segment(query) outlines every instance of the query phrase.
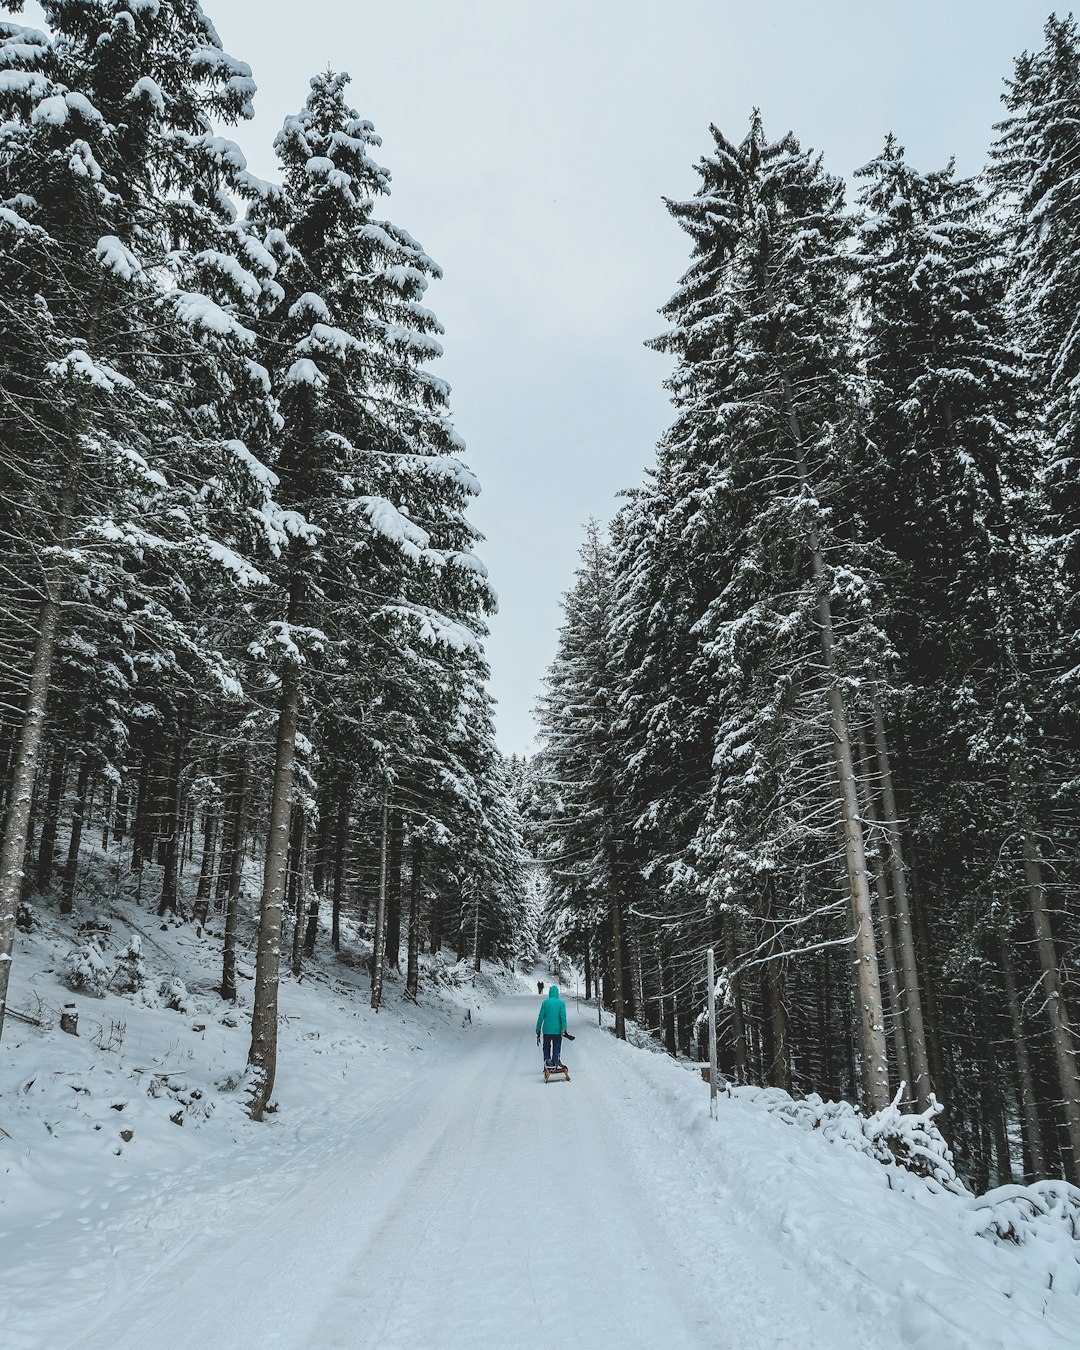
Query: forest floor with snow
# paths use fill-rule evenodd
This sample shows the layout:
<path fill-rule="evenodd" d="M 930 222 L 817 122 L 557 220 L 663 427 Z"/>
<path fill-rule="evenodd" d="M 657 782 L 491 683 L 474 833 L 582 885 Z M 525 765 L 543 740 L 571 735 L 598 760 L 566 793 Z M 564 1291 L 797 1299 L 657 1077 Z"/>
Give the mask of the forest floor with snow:
<path fill-rule="evenodd" d="M 524 977 L 427 960 L 418 1007 L 403 1000 L 396 978 L 378 1015 L 368 1009 L 366 961 L 321 953 L 300 982 L 284 979 L 276 1114 L 257 1126 L 244 1116 L 241 1079 L 248 1043 L 249 978 L 235 1008 L 217 997 L 219 942 L 116 900 L 101 944 L 115 954 L 137 933 L 146 975 L 140 992 L 72 995 L 60 980 L 74 930 L 46 917 L 17 942 L 11 1006 L 44 1024 L 9 1021 L 0 1050 L 0 1248 L 4 1253 L 2 1337 L 6 1350 L 260 1350 L 371 1346 L 432 1350 L 558 1344 L 820 1350 L 1051 1350 L 1076 1344 L 1080 1313 L 1080 1242 L 1060 1214 L 1020 1243 L 990 1240 L 979 1202 L 880 1163 L 750 1088 L 721 1096 L 715 1123 L 698 1069 L 598 1029 L 596 1010 L 569 998 L 571 1083 L 543 1083 L 533 1033 L 537 996 Z M 79 1037 L 60 1032 L 59 1011 L 69 998 L 79 1006 Z"/>

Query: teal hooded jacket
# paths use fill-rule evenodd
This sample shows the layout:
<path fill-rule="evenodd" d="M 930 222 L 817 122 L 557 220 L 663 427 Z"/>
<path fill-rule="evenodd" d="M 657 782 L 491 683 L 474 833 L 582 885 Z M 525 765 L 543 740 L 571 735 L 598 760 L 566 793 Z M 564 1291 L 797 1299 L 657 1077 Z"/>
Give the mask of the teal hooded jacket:
<path fill-rule="evenodd" d="M 567 1031 L 566 1008 L 565 1004 L 559 996 L 559 988 L 553 984 L 549 990 L 548 996 L 541 1005 L 537 1020 L 536 1029 L 537 1034 L 561 1034 Z"/>

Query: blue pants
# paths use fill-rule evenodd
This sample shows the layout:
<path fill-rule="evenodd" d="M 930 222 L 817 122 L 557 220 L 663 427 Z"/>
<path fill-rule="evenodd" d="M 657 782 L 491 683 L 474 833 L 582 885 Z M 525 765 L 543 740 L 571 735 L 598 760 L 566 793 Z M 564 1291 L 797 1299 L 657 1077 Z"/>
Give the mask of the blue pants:
<path fill-rule="evenodd" d="M 555 1034 L 543 1033 L 543 1051 L 546 1065 L 557 1065 L 561 1063 L 561 1051 L 562 1033 Z"/>

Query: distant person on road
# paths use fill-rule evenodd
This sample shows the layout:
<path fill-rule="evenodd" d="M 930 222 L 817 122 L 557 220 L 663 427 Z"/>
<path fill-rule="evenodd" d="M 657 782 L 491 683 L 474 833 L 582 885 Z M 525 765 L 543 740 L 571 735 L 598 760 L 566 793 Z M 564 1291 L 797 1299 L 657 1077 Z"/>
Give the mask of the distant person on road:
<path fill-rule="evenodd" d="M 545 986 L 543 981 L 538 981 L 537 984 L 538 989 L 538 993 L 542 998 Z"/>
<path fill-rule="evenodd" d="M 561 1047 L 563 1035 L 567 1032 L 567 1020 L 565 1003 L 559 996 L 559 988 L 555 985 L 551 985 L 547 997 L 541 1005 L 536 1024 L 537 1043 L 539 1046 L 543 1035 L 543 1050 L 546 1068 L 561 1067 Z"/>

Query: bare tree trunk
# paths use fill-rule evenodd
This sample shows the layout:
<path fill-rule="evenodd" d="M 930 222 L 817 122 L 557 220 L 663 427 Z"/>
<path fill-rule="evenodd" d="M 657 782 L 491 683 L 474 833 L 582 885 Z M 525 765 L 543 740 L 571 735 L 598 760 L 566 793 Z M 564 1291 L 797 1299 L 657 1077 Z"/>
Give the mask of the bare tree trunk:
<path fill-rule="evenodd" d="M 193 914 L 196 924 L 201 928 L 207 924 L 216 863 L 218 826 L 218 807 L 216 801 L 208 798 L 203 806 L 203 834 L 199 876 Z M 208 766 L 210 779 L 216 784 L 219 764 L 218 750 L 213 749 Z"/>
<path fill-rule="evenodd" d="M 181 711 L 178 715 L 178 721 L 173 744 L 173 753 L 168 784 L 167 810 L 163 823 L 165 838 L 165 849 L 161 895 L 157 911 L 159 916 L 164 916 L 167 912 L 180 913 L 178 882 L 178 871 L 181 841 L 181 805 L 182 787 L 181 780 L 187 731 L 187 711 Z"/>
<path fill-rule="evenodd" d="M 126 837 L 128 825 L 128 815 L 130 804 L 130 792 L 127 781 L 126 772 L 124 772 L 124 781 L 117 787 L 113 800 L 114 808 L 112 832 L 118 851 L 120 846 Z"/>
<path fill-rule="evenodd" d="M 784 1000 L 781 954 L 776 936 L 774 893 L 772 877 L 766 874 L 763 888 L 764 914 L 763 919 L 764 937 L 767 943 L 765 966 L 765 992 L 767 996 L 771 1036 L 770 1040 L 771 1060 L 767 1082 L 789 1093 L 792 1091 L 792 1081 L 788 1021 Z"/>
<path fill-rule="evenodd" d="M 1000 924 L 997 928 L 999 964 L 1002 974 L 1018 1070 L 1021 1122 L 1032 1174 L 1025 1179 L 1029 1181 L 1045 1177 L 1046 1169 L 1042 1138 L 1038 1115 L 1037 1099 L 1023 1022 L 1021 1004 L 1017 989 L 1008 936 Z"/>
<path fill-rule="evenodd" d="M 829 970 L 826 951 L 820 951 L 815 961 L 815 995 L 817 1019 L 817 1032 L 821 1058 L 819 1067 L 821 1087 L 820 1093 L 828 1099 L 832 1096 L 831 1026 L 829 996 Z"/>
<path fill-rule="evenodd" d="M 70 914 L 73 909 L 73 901 L 78 868 L 78 862 L 86 810 L 86 798 L 90 772 L 90 756 L 88 748 L 84 748 L 77 777 L 75 801 L 71 819 L 69 846 L 62 881 L 60 904 L 60 914 Z"/>
<path fill-rule="evenodd" d="M 388 849 L 388 870 L 386 916 L 386 964 L 395 970 L 400 970 L 401 923 L 402 911 L 402 868 L 404 825 L 401 810 L 392 810 L 390 817 Z"/>
<path fill-rule="evenodd" d="M 333 856 L 332 901 L 332 925 L 331 938 L 334 951 L 340 951 L 340 923 L 345 885 L 346 865 L 346 845 L 348 829 L 348 789 L 345 784 L 341 784 L 337 812 Z"/>
<path fill-rule="evenodd" d="M 897 810 L 883 717 L 875 698 L 873 708 L 875 744 L 885 817 L 883 825 L 888 837 L 888 852 L 902 969 L 909 1056 L 914 1080 L 913 1086 L 920 1111 L 928 1109 L 933 1089 L 927 1047 L 915 943 L 899 819 Z"/>
<path fill-rule="evenodd" d="M 289 825 L 299 719 L 299 674 L 290 666 L 283 675 L 276 740 L 274 773 L 269 818 L 256 962 L 256 974 L 252 1016 L 252 1037 L 248 1058 L 251 1075 L 251 1092 L 247 1106 L 253 1120 L 261 1120 L 272 1094 L 276 1072 L 278 1001 L 283 913 L 287 881 Z"/>
<path fill-rule="evenodd" d="M 225 911 L 221 993 L 224 1000 L 234 1002 L 236 998 L 236 950 L 239 904 L 244 853 L 244 815 L 247 791 L 246 757 L 238 752 L 234 766 L 234 779 L 230 795 L 229 819 L 227 888 L 224 897 Z M 221 875 L 225 876 L 225 850 L 223 850 Z"/>
<path fill-rule="evenodd" d="M 431 897 L 430 920 L 430 933 L 431 937 L 430 948 L 431 955 L 436 955 L 441 949 L 442 942 L 441 927 L 441 899 L 438 891 L 434 891 Z"/>
<path fill-rule="evenodd" d="M 107 852 L 110 844 L 110 833 L 114 810 L 114 805 L 116 798 L 116 792 L 112 784 L 106 784 L 103 791 L 102 816 L 102 849 Z"/>
<path fill-rule="evenodd" d="M 28 823 L 36 778 L 60 614 L 59 598 L 51 592 L 55 583 L 50 577 L 50 585 L 41 607 L 35 645 L 15 760 L 0 852 L 0 1037 L 3 1032 L 11 968 L 17 906 L 21 895 Z M 62 538 L 66 537 L 73 500 L 62 518 L 63 529 Z"/>
<path fill-rule="evenodd" d="M 384 794 L 381 808 L 378 889 L 374 930 L 371 973 L 371 1008 L 378 1012 L 382 998 L 387 882 L 387 864 L 389 801 L 389 789 Z"/>
<path fill-rule="evenodd" d="M 839 790 L 850 897 L 850 921 L 857 976 L 860 1042 L 864 1085 L 871 1110 L 883 1110 L 890 1101 L 887 1050 L 876 946 L 851 742 L 837 664 L 831 603 L 824 582 L 824 562 L 816 530 L 811 528 L 809 542 L 812 572 L 818 591 L 817 608 L 820 643 L 825 670 L 829 713 Z M 799 421 L 787 375 L 782 380 L 799 482 L 804 490 L 811 491 Z"/>
<path fill-rule="evenodd" d="M 921 977 L 919 983 L 923 996 L 923 1017 L 926 1034 L 926 1047 L 930 1065 L 932 1084 L 944 1084 L 946 1080 L 944 1057 L 939 1030 L 939 1011 L 930 959 L 931 945 L 926 909 L 920 891 L 917 858 L 913 848 L 911 864 L 906 874 L 909 889 L 910 917 L 915 936 L 918 967 Z M 939 1130 L 946 1134 L 948 1114 L 947 1108 L 935 1117 Z"/>
<path fill-rule="evenodd" d="M 635 1001 L 636 1015 L 645 1026 L 647 1024 L 645 990 L 640 933 L 635 931 L 633 942 L 634 971 L 635 983 Z"/>
<path fill-rule="evenodd" d="M 307 918 L 303 946 L 303 952 L 305 956 L 312 956 L 315 952 L 318 930 L 318 923 L 320 912 L 320 892 L 312 887 L 308 890 Z"/>
<path fill-rule="evenodd" d="M 864 1085 L 870 1109 L 875 1112 L 888 1106 L 890 1099 L 887 1053 L 877 955 L 850 741 L 841 690 L 837 684 L 830 607 L 827 597 L 822 593 L 818 606 L 822 646 L 829 675 L 828 699 L 833 736 L 833 747 L 840 789 L 845 847 L 849 879 L 853 946 L 857 975 L 860 1042 Z M 822 567 L 820 554 L 815 554 L 818 570 Z"/>
<path fill-rule="evenodd" d="M 406 988 L 406 993 L 413 1001 L 417 1001 L 419 971 L 418 967 L 420 928 L 420 911 L 423 857 L 423 845 L 421 841 L 414 838 L 412 846 L 412 856 L 410 874 L 410 903 L 408 921 L 408 946 Z"/>
<path fill-rule="evenodd" d="M 473 953 L 473 972 L 478 974 L 481 968 L 480 941 L 481 897 L 479 887 L 474 885 L 475 897 L 474 910 L 473 939 L 472 943 Z"/>
<path fill-rule="evenodd" d="M 51 885 L 56 864 L 56 840 L 63 789 L 67 765 L 66 747 L 58 742 L 54 748 L 45 803 L 41 815 L 42 824 L 39 839 L 36 875 L 38 891 L 44 893 Z"/>
<path fill-rule="evenodd" d="M 666 941 L 659 943 L 658 952 L 662 1006 L 662 1021 L 665 1049 L 673 1058 L 677 1055 L 676 1012 L 675 1007 L 674 978 Z"/>
<path fill-rule="evenodd" d="M 724 923 L 725 964 L 727 968 L 732 1005 L 732 1029 L 736 1072 L 739 1083 L 746 1084 L 750 1083 L 746 1027 L 744 1018 L 741 977 L 737 969 L 735 942 L 732 930 L 732 921 L 729 916 Z"/>
<path fill-rule="evenodd" d="M 909 1095 L 916 1092 L 909 1056 L 905 1019 L 905 1011 L 894 938 L 894 919 L 883 854 L 879 848 L 876 853 L 873 870 L 875 890 L 880 918 L 880 928 L 887 986 L 892 1017 L 893 1038 L 899 1077 Z M 876 832 L 878 824 L 871 781 L 874 770 L 860 730 L 860 752 L 864 781 L 862 804 L 864 818 L 870 830 Z"/>
<path fill-rule="evenodd" d="M 979 1035 L 982 1047 L 981 1058 L 981 1082 L 980 1086 L 983 1116 L 988 1121 L 993 1141 L 994 1159 L 997 1185 L 1011 1184 L 1013 1180 L 1012 1164 L 1005 1119 L 1005 1096 L 1002 1086 L 1002 1071 L 994 1055 L 993 1024 L 985 988 L 978 989 Z"/>
<path fill-rule="evenodd" d="M 592 972 L 590 951 L 588 941 L 586 941 L 584 952 L 584 967 L 585 999 L 587 1003 L 592 996 Z"/>
<path fill-rule="evenodd" d="M 610 909 L 612 934 L 611 939 L 611 975 L 612 993 L 615 1027 L 615 1034 L 618 1039 L 626 1040 L 625 1015 L 625 1006 L 623 984 L 621 897 L 618 892 L 616 878 L 613 871 L 611 877 L 612 893 Z"/>
<path fill-rule="evenodd" d="M 1055 941 L 1053 935 L 1037 841 L 1033 829 L 1028 825 L 1023 832 L 1024 870 L 1045 994 L 1044 1004 L 1054 1046 L 1063 1110 L 1071 1156 L 1065 1166 L 1067 1178 L 1075 1185 L 1080 1185 L 1080 1076 L 1069 1017 L 1060 975 Z"/>
<path fill-rule="evenodd" d="M 132 831 L 131 872 L 140 874 L 149 853 L 149 832 L 148 823 L 151 767 L 156 737 L 151 742 L 143 746 L 139 774 Z"/>
<path fill-rule="evenodd" d="M 291 960 L 291 972 L 294 978 L 300 979 L 302 968 L 303 935 L 306 886 L 307 882 L 306 861 L 308 822 L 303 808 L 298 804 L 294 808 L 292 842 L 290 848 L 290 864 L 289 897 L 293 920 Z"/>

